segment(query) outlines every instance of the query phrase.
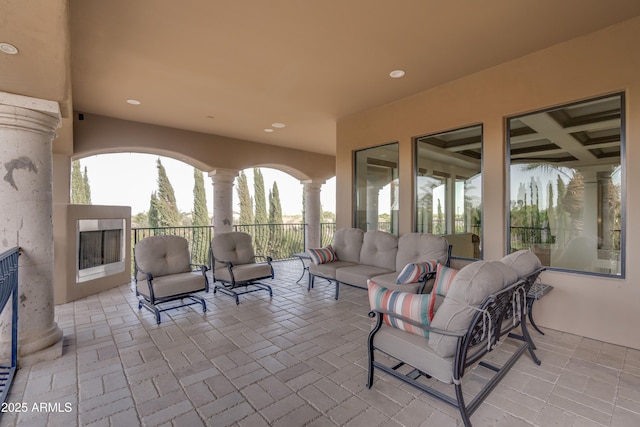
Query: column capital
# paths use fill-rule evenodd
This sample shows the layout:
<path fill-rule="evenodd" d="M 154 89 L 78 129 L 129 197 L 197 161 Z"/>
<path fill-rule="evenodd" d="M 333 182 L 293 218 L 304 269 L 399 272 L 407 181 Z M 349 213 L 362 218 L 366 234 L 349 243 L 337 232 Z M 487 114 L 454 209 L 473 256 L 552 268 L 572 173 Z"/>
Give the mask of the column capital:
<path fill-rule="evenodd" d="M 235 179 L 239 174 L 239 170 L 225 169 L 219 168 L 221 169 L 215 169 L 209 172 L 208 175 L 212 180 L 214 184 L 217 183 L 233 183 Z"/>
<path fill-rule="evenodd" d="M 326 181 L 324 180 L 315 180 L 312 179 L 308 180 L 301 180 L 300 183 L 304 185 L 305 189 L 312 190 L 320 191 L 322 185 L 326 183 Z"/>
<path fill-rule="evenodd" d="M 53 135 L 56 128 L 60 127 L 61 119 L 60 109 L 57 102 L 8 93 L 4 92 L 0 92 L 0 128 L 17 129 L 33 131 Z"/>

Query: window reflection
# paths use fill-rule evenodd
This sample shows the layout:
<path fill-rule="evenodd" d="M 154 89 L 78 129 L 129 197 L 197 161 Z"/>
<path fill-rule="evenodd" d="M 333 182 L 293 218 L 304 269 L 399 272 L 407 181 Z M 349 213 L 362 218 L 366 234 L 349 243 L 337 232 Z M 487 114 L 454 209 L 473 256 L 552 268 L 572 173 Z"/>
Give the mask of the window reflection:
<path fill-rule="evenodd" d="M 432 135 L 416 138 L 416 231 L 444 235 L 452 246 L 452 256 L 466 258 L 481 258 L 481 244 L 482 180 L 481 176 L 482 158 L 482 126 L 478 125 Z"/>
<path fill-rule="evenodd" d="M 398 160 L 398 142 L 361 150 L 355 152 L 355 227 L 360 228 L 364 231 L 377 230 L 398 234 L 398 201 L 399 197 Z"/>
<path fill-rule="evenodd" d="M 530 249 L 539 257 L 544 265 L 561 269 L 615 275 L 622 275 L 622 242 L 623 232 L 621 140 L 623 95 L 618 94 L 508 119 L 510 162 L 510 250 Z"/>

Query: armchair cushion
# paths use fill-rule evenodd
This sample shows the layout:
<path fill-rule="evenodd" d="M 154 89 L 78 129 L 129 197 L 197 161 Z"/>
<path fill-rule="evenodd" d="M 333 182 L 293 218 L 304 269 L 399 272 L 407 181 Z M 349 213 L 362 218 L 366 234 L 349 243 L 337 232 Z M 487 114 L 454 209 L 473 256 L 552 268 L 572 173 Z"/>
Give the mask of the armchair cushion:
<path fill-rule="evenodd" d="M 528 250 L 519 250 L 504 257 L 499 261 L 515 270 L 518 274 L 518 278 L 524 278 L 542 266 L 539 258 L 535 254 Z"/>
<path fill-rule="evenodd" d="M 271 265 L 264 263 L 253 263 L 251 264 L 242 264 L 234 265 L 233 270 L 233 275 L 236 283 L 240 283 L 248 281 L 271 277 L 272 273 Z M 231 275 L 228 268 L 224 267 L 225 268 L 216 268 L 214 272 L 216 280 L 219 280 L 225 282 L 232 282 Z"/>
<path fill-rule="evenodd" d="M 426 261 L 422 262 L 409 263 L 405 266 L 397 277 L 396 282 L 397 284 L 401 284 L 416 283 L 428 273 L 436 271 L 437 261 Z"/>
<path fill-rule="evenodd" d="M 242 232 L 229 232 L 225 233 L 217 233 L 212 241 L 212 251 L 216 261 L 225 261 L 233 263 L 234 265 L 241 264 L 250 264 L 255 262 L 255 254 L 250 235 Z M 216 269 L 222 266 L 221 262 L 216 262 Z"/>
<path fill-rule="evenodd" d="M 431 325 L 436 328 L 452 332 L 463 332 L 467 330 L 470 322 L 477 311 L 477 307 L 483 302 L 486 297 L 503 289 L 506 285 L 514 283 L 518 280 L 517 274 L 514 270 L 507 267 L 499 261 L 479 261 L 467 265 L 458 272 L 453 281 L 442 304 L 435 313 Z M 432 332 L 429 341 L 429 346 L 439 355 L 443 357 L 449 357 L 454 355 L 456 350 L 456 338 Z"/>
<path fill-rule="evenodd" d="M 325 247 L 316 249 L 308 249 L 307 253 L 310 257 L 312 262 L 316 265 L 318 265 L 336 261 L 338 261 L 338 258 L 333 247 L 330 245 Z"/>
<path fill-rule="evenodd" d="M 135 256 L 136 264 L 139 269 L 137 273 L 137 281 L 143 281 L 147 279 L 146 273 L 151 273 L 155 279 L 164 276 L 182 273 L 186 273 L 191 271 L 190 259 L 187 240 L 177 236 L 165 235 L 167 236 L 154 236 L 145 238 L 137 243 L 135 249 Z"/>
<path fill-rule="evenodd" d="M 181 294 L 193 293 L 206 290 L 206 281 L 201 271 L 193 271 L 195 272 L 184 273 L 155 277 L 153 281 L 153 286 L 154 296 L 156 299 L 169 297 Z M 136 288 L 140 294 L 150 299 L 150 291 L 148 282 L 145 280 L 140 280 L 137 284 Z"/>
<path fill-rule="evenodd" d="M 428 305 L 429 295 L 425 294 L 413 294 L 405 292 L 392 291 L 379 285 L 370 279 L 368 285 L 368 293 L 371 310 L 378 309 L 396 313 L 404 317 L 428 326 L 429 325 L 428 312 Z M 392 316 L 384 315 L 383 319 L 385 324 L 405 331 L 413 334 L 428 338 L 429 336 L 429 331 L 410 324 Z"/>

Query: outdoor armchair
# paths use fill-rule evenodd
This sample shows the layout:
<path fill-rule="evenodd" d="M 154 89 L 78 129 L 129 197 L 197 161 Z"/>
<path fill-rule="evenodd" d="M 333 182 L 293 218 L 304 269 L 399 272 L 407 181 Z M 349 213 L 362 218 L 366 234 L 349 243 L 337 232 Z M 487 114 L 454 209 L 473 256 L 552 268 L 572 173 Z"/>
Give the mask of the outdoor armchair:
<path fill-rule="evenodd" d="M 179 236 L 165 235 L 147 237 L 136 244 L 134 250 L 136 294 L 140 297 L 138 306 L 139 310 L 144 307 L 155 314 L 157 324 L 160 324 L 160 313 L 167 310 L 201 303 L 203 312 L 206 312 L 206 303 L 204 299 L 194 294 L 200 291 L 208 291 L 209 285 L 206 272 L 208 268 L 204 265 L 196 266 L 190 262 L 190 256 L 187 239 Z M 181 304 L 164 308 L 160 307 L 163 303 L 181 300 Z"/>
<path fill-rule="evenodd" d="M 269 292 L 270 298 L 272 294 L 272 288 L 260 280 L 274 277 L 274 272 L 271 264 L 272 258 L 268 256 L 259 256 L 255 254 L 251 236 L 243 232 L 229 232 L 216 234 L 212 240 L 211 249 L 213 268 L 214 294 L 219 290 L 223 293 L 234 297 L 239 305 L 239 295 L 264 290 Z M 266 262 L 256 262 L 257 259 L 264 259 Z M 237 290 L 244 287 L 242 291 Z"/>

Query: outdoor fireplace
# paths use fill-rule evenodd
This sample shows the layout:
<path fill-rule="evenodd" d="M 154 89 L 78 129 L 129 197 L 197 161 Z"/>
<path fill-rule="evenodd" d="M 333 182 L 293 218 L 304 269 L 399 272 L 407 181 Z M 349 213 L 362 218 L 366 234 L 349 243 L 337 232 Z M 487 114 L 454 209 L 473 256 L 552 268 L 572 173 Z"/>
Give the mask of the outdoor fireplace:
<path fill-rule="evenodd" d="M 81 283 L 125 271 L 125 234 L 126 224 L 124 219 L 77 219 L 76 244 L 77 249 L 76 266 L 76 283 Z"/>

